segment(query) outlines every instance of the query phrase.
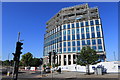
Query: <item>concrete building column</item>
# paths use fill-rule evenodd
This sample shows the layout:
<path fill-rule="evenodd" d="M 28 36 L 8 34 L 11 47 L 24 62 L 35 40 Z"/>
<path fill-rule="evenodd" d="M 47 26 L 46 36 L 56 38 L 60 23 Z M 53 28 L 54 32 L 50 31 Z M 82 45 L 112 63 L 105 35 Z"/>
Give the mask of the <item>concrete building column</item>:
<path fill-rule="evenodd" d="M 61 54 L 61 66 L 65 65 L 64 64 L 64 57 L 63 56 L 65 55 Z"/>
<path fill-rule="evenodd" d="M 68 65 L 68 54 L 66 54 L 66 65 Z"/>
<path fill-rule="evenodd" d="M 71 54 L 71 65 L 73 65 L 73 54 Z"/>

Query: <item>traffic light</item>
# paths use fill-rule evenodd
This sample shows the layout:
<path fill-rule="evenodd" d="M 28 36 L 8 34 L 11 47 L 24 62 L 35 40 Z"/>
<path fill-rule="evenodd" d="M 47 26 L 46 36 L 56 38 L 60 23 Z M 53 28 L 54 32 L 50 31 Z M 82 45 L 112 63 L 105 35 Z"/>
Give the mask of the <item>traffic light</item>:
<path fill-rule="evenodd" d="M 22 46 L 24 44 L 18 41 L 16 45 L 16 54 L 21 54 L 22 53 L 21 50 L 23 49 Z"/>
<path fill-rule="evenodd" d="M 47 53 L 49 54 L 49 63 L 51 66 L 51 54 L 52 56 L 51 52 Z"/>
<path fill-rule="evenodd" d="M 53 56 L 54 54 L 53 59 L 53 61 L 55 65 L 56 53 L 54 49 L 53 52 Z"/>

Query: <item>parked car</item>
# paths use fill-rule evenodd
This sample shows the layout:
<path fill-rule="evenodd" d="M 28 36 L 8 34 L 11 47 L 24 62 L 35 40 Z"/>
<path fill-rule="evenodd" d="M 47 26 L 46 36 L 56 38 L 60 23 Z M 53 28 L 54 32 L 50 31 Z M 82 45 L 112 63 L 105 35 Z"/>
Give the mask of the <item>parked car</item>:
<path fill-rule="evenodd" d="M 50 73 L 51 69 L 49 67 L 45 69 L 46 74 L 47 73 Z"/>

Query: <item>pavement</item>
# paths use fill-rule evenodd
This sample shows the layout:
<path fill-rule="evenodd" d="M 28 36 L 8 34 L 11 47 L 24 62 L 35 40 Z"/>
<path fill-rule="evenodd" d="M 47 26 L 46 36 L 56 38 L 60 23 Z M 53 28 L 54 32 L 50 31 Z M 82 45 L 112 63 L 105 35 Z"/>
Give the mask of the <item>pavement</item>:
<path fill-rule="evenodd" d="M 20 71 L 18 75 L 18 80 L 51 80 L 49 79 L 53 80 L 57 80 L 55 79 L 59 80 L 63 79 L 61 80 L 67 79 L 74 80 L 120 80 L 120 79 L 118 79 L 118 74 L 111 74 L 97 75 L 92 74 L 90 75 L 85 75 L 85 73 L 75 72 L 63 72 L 60 74 L 56 72 L 52 73 L 43 74 L 42 77 L 40 71 Z M 12 79 L 12 75 L 9 76 L 3 75 L 2 79 L 3 78 L 2 80 L 11 80 Z"/>

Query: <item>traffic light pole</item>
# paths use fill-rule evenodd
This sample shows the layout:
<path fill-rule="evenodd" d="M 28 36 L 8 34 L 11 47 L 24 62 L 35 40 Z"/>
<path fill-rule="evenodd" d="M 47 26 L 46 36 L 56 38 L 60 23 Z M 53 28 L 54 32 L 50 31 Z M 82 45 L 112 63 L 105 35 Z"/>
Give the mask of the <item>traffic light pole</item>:
<path fill-rule="evenodd" d="M 13 80 L 17 80 L 18 75 L 19 63 L 20 55 L 22 52 L 21 51 L 22 47 L 20 47 L 24 44 L 22 43 L 21 43 L 19 39 L 20 39 L 20 33 L 18 33 L 18 42 L 16 44 L 16 49 L 15 53 L 13 53 L 14 57 L 13 61 L 14 59 L 14 63 L 13 76 Z"/>

